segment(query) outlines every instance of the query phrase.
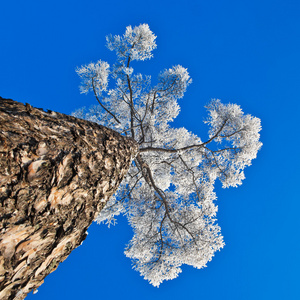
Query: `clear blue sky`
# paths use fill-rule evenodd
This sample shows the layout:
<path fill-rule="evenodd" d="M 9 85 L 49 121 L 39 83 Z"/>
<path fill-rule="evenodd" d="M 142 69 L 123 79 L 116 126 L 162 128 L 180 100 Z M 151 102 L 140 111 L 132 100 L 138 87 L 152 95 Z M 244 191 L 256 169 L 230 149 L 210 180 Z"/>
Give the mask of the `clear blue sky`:
<path fill-rule="evenodd" d="M 78 90 L 79 80 L 74 70 L 76 66 L 100 59 L 112 62 L 113 56 L 105 47 L 105 36 L 110 33 L 123 34 L 126 26 L 147 23 L 157 36 L 158 47 L 152 60 L 135 64 L 140 71 L 155 76 L 160 70 L 179 64 L 189 69 L 193 82 L 181 103 L 182 111 L 175 126 L 183 126 L 204 137 L 206 128 L 202 121 L 205 116 L 204 105 L 212 98 L 240 104 L 244 111 L 261 118 L 263 147 L 253 165 L 246 170 L 246 179 L 241 187 L 224 190 L 217 186 L 219 211 L 218 217 L 226 245 L 203 270 L 197 270 L 185 266 L 178 279 L 163 283 L 159 289 L 152 287 L 131 269 L 131 263 L 123 254 L 124 246 L 131 237 L 131 232 L 124 220 L 120 219 L 118 225 L 110 229 L 94 224 L 90 227 L 87 239 L 55 272 L 48 276 L 36 295 L 28 295 L 29 300 L 65 299 L 150 299 L 194 300 L 207 299 L 237 300 L 244 299 L 300 299 L 299 268 L 299 218 L 299 172 L 300 30 L 300 0 L 293 0 L 226 0 L 200 0 L 196 1 L 158 0 L 109 0 L 36 1 L 11 0 L 0 2 L 0 96 L 28 103 L 34 106 L 69 114 L 77 108 L 96 103 L 92 96 L 81 95 Z"/>

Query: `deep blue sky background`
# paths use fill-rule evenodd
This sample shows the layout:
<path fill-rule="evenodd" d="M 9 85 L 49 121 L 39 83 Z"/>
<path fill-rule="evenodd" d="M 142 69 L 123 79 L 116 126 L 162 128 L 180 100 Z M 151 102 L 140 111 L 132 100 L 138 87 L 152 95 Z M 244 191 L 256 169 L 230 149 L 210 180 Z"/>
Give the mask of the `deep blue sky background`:
<path fill-rule="evenodd" d="M 123 34 L 126 26 L 147 23 L 157 36 L 158 47 L 152 60 L 133 64 L 140 71 L 155 76 L 160 70 L 179 64 L 188 68 L 193 81 L 181 103 L 182 111 L 175 126 L 183 126 L 205 138 L 206 126 L 201 122 L 205 117 L 204 105 L 212 98 L 240 104 L 245 112 L 261 118 L 263 129 L 261 135 L 264 145 L 253 165 L 246 170 L 246 179 L 241 187 L 224 190 L 217 186 L 219 212 L 218 217 L 226 245 L 224 249 L 216 255 L 206 268 L 201 270 L 185 267 L 177 279 L 163 283 L 159 289 L 152 287 L 131 269 L 131 263 L 123 254 L 124 247 L 131 237 L 131 232 L 124 219 L 120 219 L 118 225 L 110 229 L 94 224 L 90 227 L 87 239 L 55 272 L 48 276 L 36 295 L 29 295 L 28 299 L 40 300 L 55 299 L 165 299 L 211 299 L 233 300 L 246 299 L 300 299 L 299 264 L 299 167 L 300 34 L 300 0 L 290 0 L 227 0 L 170 1 L 166 0 L 127 1 L 115 0 L 88 0 L 16 1 L 0 1 L 0 96 L 68 114 L 80 107 L 95 104 L 92 95 L 81 95 L 78 90 L 79 80 L 75 72 L 76 66 L 101 59 L 112 63 L 114 56 L 105 46 L 105 36 L 110 33 Z"/>

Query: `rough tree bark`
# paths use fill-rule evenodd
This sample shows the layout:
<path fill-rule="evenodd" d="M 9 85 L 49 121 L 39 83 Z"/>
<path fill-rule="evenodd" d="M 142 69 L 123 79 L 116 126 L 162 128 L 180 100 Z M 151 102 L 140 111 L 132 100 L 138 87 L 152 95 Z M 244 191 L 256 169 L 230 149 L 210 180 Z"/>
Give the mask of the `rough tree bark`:
<path fill-rule="evenodd" d="M 34 108 L 11 100 L 0 98 L 0 299 L 22 299 L 26 297 L 27 293 L 41 285 L 45 277 L 56 269 L 59 263 L 63 261 L 86 237 L 86 230 L 110 197 L 116 190 L 128 170 L 132 157 L 136 154 L 137 145 L 133 140 L 127 139 L 111 130 L 96 124 L 58 113 Z"/>

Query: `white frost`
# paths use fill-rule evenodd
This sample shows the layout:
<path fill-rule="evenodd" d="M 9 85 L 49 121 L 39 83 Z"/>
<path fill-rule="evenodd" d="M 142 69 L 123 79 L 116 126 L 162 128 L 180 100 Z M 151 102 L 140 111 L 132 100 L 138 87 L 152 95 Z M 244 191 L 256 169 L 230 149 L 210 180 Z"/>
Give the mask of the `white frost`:
<path fill-rule="evenodd" d="M 243 169 L 251 164 L 262 144 L 259 140 L 260 120 L 250 115 L 245 115 L 239 106 L 234 104 L 223 104 L 218 100 L 212 100 L 207 107 L 208 117 L 205 122 L 210 127 L 208 140 L 203 140 L 184 128 L 171 128 L 170 123 L 179 114 L 180 108 L 178 102 L 183 96 L 191 80 L 187 70 L 180 65 L 164 70 L 159 74 L 157 86 L 151 86 L 151 77 L 135 73 L 130 61 L 150 59 L 156 46 L 155 37 L 148 25 L 144 24 L 133 28 L 129 26 L 123 36 L 107 36 L 107 47 L 117 53 L 117 60 L 109 74 L 109 65 L 102 61 L 79 68 L 77 72 L 82 79 L 81 92 L 94 91 L 102 106 L 94 106 L 88 110 L 80 109 L 73 116 L 87 119 L 114 129 L 128 137 L 133 137 L 140 145 L 139 155 L 134 159 L 127 175 L 115 195 L 110 200 L 97 218 L 97 222 L 112 225 L 116 223 L 115 217 L 121 214 L 125 215 L 135 234 L 125 249 L 125 255 L 132 260 L 134 269 L 138 270 L 142 276 L 155 286 L 159 286 L 162 281 L 176 278 L 181 271 L 181 265 L 186 264 L 200 269 L 206 266 L 216 252 L 224 246 L 223 238 L 216 219 L 217 209 L 214 188 L 215 181 L 219 179 L 225 187 L 240 185 L 245 177 Z M 108 89 L 109 76 L 114 84 Z"/>

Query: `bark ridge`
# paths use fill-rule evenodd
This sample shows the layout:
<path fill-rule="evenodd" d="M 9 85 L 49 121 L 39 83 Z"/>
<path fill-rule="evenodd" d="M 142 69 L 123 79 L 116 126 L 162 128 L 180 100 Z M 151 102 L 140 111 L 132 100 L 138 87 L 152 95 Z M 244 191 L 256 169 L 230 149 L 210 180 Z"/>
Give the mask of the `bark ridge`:
<path fill-rule="evenodd" d="M 131 139 L 127 139 L 114 131 L 94 123 L 51 111 L 47 112 L 9 99 L 0 98 L 0 299 L 23 299 L 27 293 L 41 285 L 48 274 L 54 271 L 57 267 L 86 237 L 86 230 L 104 206 L 109 197 L 114 193 L 128 170 L 132 159 L 137 154 L 137 144 Z"/>

